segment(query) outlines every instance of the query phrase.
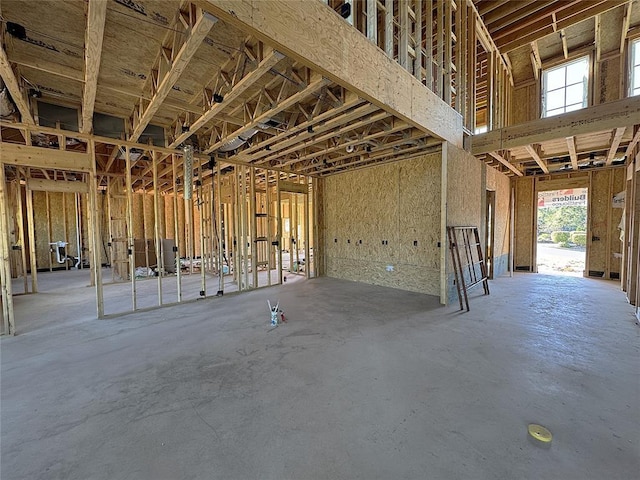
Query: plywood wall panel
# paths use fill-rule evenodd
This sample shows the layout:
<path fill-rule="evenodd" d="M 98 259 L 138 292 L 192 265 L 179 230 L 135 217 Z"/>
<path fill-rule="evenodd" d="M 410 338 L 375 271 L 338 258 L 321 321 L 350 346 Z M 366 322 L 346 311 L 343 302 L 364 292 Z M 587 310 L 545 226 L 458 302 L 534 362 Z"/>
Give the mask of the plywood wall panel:
<path fill-rule="evenodd" d="M 494 277 L 503 274 L 508 270 L 508 265 L 510 234 L 510 198 L 511 183 L 509 177 L 499 172 L 493 168 L 486 168 L 486 186 L 487 190 L 495 191 L 495 215 L 494 238 Z"/>
<path fill-rule="evenodd" d="M 515 234 L 514 257 L 514 269 L 519 270 L 534 271 L 535 267 L 533 264 L 533 240 L 535 236 L 534 223 L 536 205 L 534 202 L 534 178 L 518 178 L 514 180 L 515 188 Z"/>
<path fill-rule="evenodd" d="M 412 159 L 328 177 L 324 181 L 324 209 L 326 267 L 328 276 L 437 295 L 439 294 L 439 280 L 437 239 L 440 231 L 440 154 L 432 154 Z"/>
<path fill-rule="evenodd" d="M 612 173 L 609 169 L 604 171 L 592 172 L 591 189 L 589 197 L 590 203 L 589 209 L 590 215 L 589 219 L 590 225 L 591 238 L 589 250 L 588 269 L 596 275 L 599 275 L 594 272 L 605 272 L 607 268 L 607 259 L 608 255 L 607 244 L 607 236 L 609 228 L 608 220 L 611 202 L 610 194 L 610 177 Z"/>

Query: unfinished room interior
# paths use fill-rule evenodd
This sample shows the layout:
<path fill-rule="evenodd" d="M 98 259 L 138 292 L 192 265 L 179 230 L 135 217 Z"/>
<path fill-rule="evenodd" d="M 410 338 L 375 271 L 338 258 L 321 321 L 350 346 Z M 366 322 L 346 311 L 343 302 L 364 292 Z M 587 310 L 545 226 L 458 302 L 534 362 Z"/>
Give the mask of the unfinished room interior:
<path fill-rule="evenodd" d="M 640 0 L 1 0 L 0 71 L 1 478 L 5 479 L 414 479 L 633 479 L 640 465 Z M 562 259 L 579 252 L 582 260 L 571 276 L 538 268 L 544 250 Z M 564 208 L 547 232 L 547 208 Z M 579 210 L 584 217 L 572 225 L 568 213 Z"/>

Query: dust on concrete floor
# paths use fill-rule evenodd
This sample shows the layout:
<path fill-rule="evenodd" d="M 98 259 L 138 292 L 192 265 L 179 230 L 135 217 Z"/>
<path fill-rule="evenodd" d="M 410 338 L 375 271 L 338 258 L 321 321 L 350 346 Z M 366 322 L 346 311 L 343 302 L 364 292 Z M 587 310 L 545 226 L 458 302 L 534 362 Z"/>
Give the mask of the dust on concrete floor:
<path fill-rule="evenodd" d="M 491 281 L 492 296 L 473 293 L 470 314 L 438 306 L 436 298 L 397 290 L 323 278 L 107 320 L 63 325 L 2 339 L 2 478 L 13 479 L 287 479 L 343 478 L 382 479 L 417 478 L 530 479 L 632 479 L 640 472 L 639 347 L 640 330 L 624 297 L 614 282 L 580 278 L 522 274 Z M 550 449 L 539 448 L 527 438 L 527 423 L 545 425 L 555 435 Z M 289 322 L 270 329 L 266 299 L 280 300 Z"/>

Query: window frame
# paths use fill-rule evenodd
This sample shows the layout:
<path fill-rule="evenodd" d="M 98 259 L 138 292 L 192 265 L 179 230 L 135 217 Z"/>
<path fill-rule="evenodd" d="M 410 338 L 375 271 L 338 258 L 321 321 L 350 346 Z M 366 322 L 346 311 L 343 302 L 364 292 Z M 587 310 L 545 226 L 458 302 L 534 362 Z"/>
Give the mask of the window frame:
<path fill-rule="evenodd" d="M 540 75 L 540 100 L 541 118 L 550 118 L 554 116 L 579 110 L 589 107 L 591 100 L 591 80 L 592 76 L 591 53 L 584 53 L 564 61 L 552 64 L 547 67 L 542 69 Z M 583 80 L 583 96 L 582 107 L 567 111 L 567 106 L 574 106 L 579 104 L 574 103 L 567 105 L 566 98 L 566 92 L 567 88 L 576 85 L 580 83 L 574 83 L 567 85 L 566 74 L 566 68 L 571 65 L 582 61 L 586 61 L 586 75 Z M 560 90 L 560 89 L 564 89 L 564 104 L 560 107 L 552 109 L 553 111 L 561 109 L 562 107 L 563 111 L 549 115 L 546 103 L 549 92 Z M 563 86 L 547 92 L 546 84 L 548 73 L 565 68 L 565 80 Z"/>
<path fill-rule="evenodd" d="M 638 72 L 639 77 L 640 75 L 640 53 L 638 54 L 639 60 L 638 65 L 634 65 L 634 50 L 636 47 L 640 51 L 640 36 L 633 38 L 629 39 L 628 58 L 628 70 L 627 79 L 628 83 L 627 90 L 627 97 L 640 96 L 640 87 L 636 88 L 637 92 L 634 94 L 634 81 L 635 77 L 634 75 L 637 66 Z"/>

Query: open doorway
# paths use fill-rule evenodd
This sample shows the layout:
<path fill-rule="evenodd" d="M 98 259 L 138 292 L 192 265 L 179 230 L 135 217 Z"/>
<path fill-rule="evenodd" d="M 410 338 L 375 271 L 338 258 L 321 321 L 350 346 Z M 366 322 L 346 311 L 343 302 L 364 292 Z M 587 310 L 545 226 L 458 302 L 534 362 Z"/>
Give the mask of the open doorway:
<path fill-rule="evenodd" d="M 586 260 L 587 234 L 588 188 L 573 188 L 571 189 L 542 191 L 538 191 L 537 224 L 537 237 L 536 260 L 538 273 L 572 276 L 584 276 Z"/>

